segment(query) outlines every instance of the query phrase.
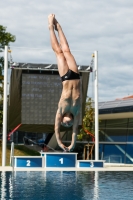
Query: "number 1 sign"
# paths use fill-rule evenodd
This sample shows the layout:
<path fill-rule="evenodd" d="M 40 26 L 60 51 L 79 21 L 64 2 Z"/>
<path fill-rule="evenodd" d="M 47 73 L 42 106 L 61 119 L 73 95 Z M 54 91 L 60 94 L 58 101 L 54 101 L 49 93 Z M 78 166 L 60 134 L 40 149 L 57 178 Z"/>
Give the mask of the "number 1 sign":
<path fill-rule="evenodd" d="M 44 155 L 46 156 L 45 158 L 46 160 L 45 164 L 46 166 L 44 167 L 74 167 L 76 166 L 77 154 L 75 153 L 59 153 L 55 154 L 57 153 L 51 154 L 48 153 Z"/>

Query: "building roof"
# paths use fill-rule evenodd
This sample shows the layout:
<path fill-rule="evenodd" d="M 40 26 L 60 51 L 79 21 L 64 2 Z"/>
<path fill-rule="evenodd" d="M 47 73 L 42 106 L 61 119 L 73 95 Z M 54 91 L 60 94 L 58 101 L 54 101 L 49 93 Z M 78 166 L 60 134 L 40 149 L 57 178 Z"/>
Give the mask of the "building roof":
<path fill-rule="evenodd" d="M 17 63 L 15 62 L 11 64 L 10 68 L 13 68 L 27 70 L 38 70 L 53 71 L 58 71 L 58 67 L 57 64 L 46 64 L 30 63 Z M 81 72 L 92 72 L 92 67 L 88 65 L 77 65 L 77 67 L 80 73 Z"/>
<path fill-rule="evenodd" d="M 122 118 L 127 117 L 131 118 L 132 117 L 133 119 L 133 98 L 121 98 L 123 99 L 118 99 L 113 101 L 99 102 L 99 111 L 100 119 L 102 115 L 102 118 L 110 119 L 108 118 Z"/>
<path fill-rule="evenodd" d="M 100 102 L 99 103 L 99 109 L 116 108 L 121 107 L 128 107 L 133 106 L 133 98 L 129 99 L 131 98 L 128 99 L 121 99 L 112 101 Z"/>
<path fill-rule="evenodd" d="M 122 100 L 129 99 L 133 99 L 133 95 L 129 95 L 131 96 L 127 96 L 122 98 L 115 99 L 118 100 Z"/>

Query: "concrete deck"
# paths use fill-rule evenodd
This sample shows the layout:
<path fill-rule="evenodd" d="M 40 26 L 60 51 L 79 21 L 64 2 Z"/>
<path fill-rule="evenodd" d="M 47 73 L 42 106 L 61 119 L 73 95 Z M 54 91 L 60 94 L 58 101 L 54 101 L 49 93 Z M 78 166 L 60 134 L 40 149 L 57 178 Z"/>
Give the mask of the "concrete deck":
<path fill-rule="evenodd" d="M 70 168 L 62 168 L 56 167 L 58 168 L 54 167 L 56 168 L 22 168 L 24 167 L 20 168 L 15 168 L 13 169 L 12 167 L 8 166 L 4 167 L 0 166 L 0 171 L 14 171 L 12 170 L 17 171 L 133 171 L 133 165 L 116 164 L 108 165 L 110 164 L 105 164 L 105 167 L 101 168 L 76 168 L 78 167 L 72 168 L 74 167 Z"/>

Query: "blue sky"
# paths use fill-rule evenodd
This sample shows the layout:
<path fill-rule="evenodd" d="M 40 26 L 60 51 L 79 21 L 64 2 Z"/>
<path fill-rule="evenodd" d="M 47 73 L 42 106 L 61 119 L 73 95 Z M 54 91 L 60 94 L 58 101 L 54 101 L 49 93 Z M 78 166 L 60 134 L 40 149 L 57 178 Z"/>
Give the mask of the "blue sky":
<path fill-rule="evenodd" d="M 104 0 L 101 1 L 97 0 L 90 1 L 80 0 L 73 1 L 69 0 L 65 1 L 59 0 L 34 0 L 30 1 L 22 0 L 5 0 L 0 2 L 0 24 L 7 27 L 7 31 L 8 31 L 17 37 L 15 43 L 11 43 L 13 62 L 51 63 L 52 64 L 57 62 L 54 54 L 51 49 L 49 35 L 47 17 L 49 13 L 54 13 L 62 26 L 77 64 L 82 65 L 90 65 L 92 54 L 96 49 L 98 52 L 98 73 L 99 77 L 98 81 L 99 85 L 99 101 L 108 101 L 112 100 L 133 94 L 133 19 L 133 0 L 114 0 L 110 1 Z M 93 84 L 92 77 L 90 77 L 90 85 L 88 93 L 90 97 L 93 93 Z"/>

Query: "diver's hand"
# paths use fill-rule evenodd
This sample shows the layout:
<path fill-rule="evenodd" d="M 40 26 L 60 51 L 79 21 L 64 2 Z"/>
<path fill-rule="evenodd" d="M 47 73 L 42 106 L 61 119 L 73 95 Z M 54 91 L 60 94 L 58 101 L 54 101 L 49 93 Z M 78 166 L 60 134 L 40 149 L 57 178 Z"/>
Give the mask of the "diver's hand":
<path fill-rule="evenodd" d="M 59 145 L 61 149 L 64 149 L 62 150 L 66 152 L 69 151 L 68 147 L 65 146 L 65 145 L 61 143 L 60 145 Z"/>
<path fill-rule="evenodd" d="M 72 152 L 75 146 L 76 145 L 71 145 L 68 147 L 68 151 Z"/>

